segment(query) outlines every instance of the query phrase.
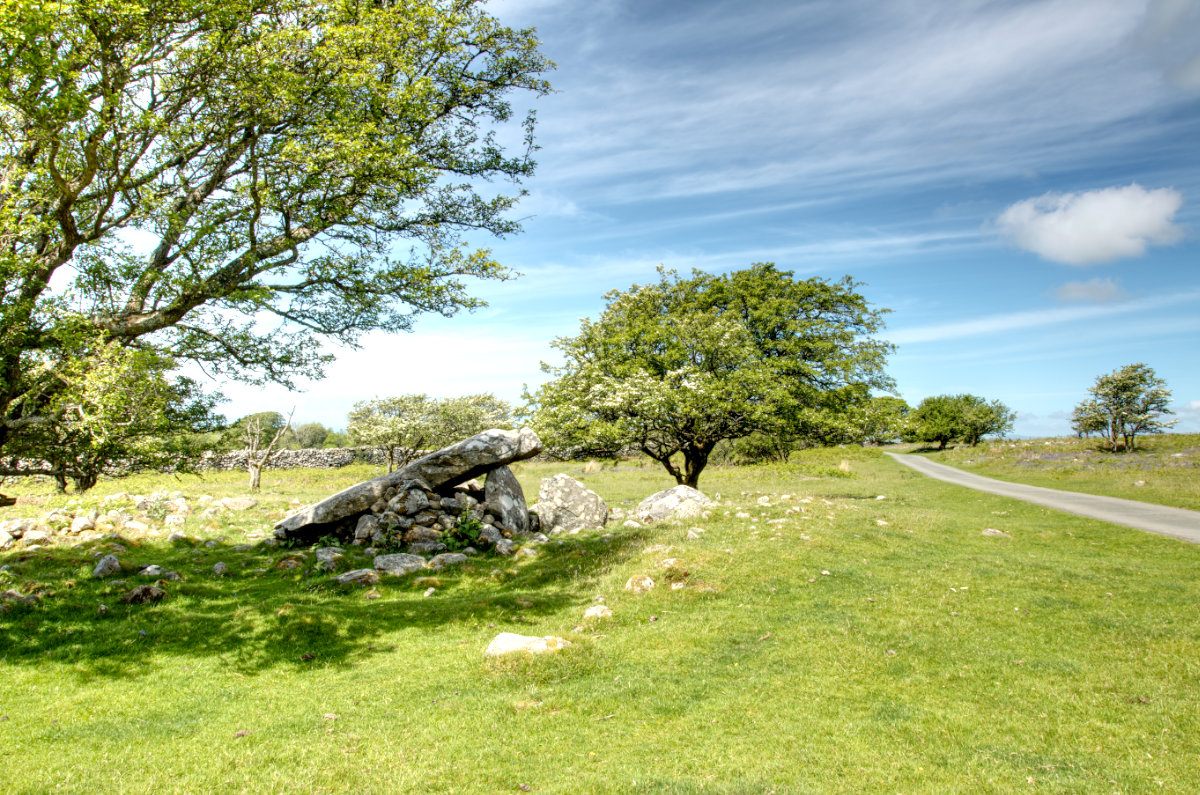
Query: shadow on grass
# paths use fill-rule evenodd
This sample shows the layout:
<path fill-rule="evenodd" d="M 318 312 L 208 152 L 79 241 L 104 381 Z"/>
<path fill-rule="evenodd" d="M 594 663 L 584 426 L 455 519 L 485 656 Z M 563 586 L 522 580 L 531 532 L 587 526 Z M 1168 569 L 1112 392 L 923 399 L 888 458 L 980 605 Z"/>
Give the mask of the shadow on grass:
<path fill-rule="evenodd" d="M 0 616 L 0 660 L 9 665 L 68 664 L 83 679 L 109 677 L 136 678 L 162 662 L 162 656 L 181 658 L 222 657 L 242 673 L 252 674 L 285 666 L 348 665 L 374 653 L 389 653 L 396 630 L 432 630 L 453 625 L 538 634 L 540 620 L 590 599 L 598 577 L 630 555 L 646 537 L 644 531 L 625 531 L 605 541 L 598 534 L 568 537 L 535 547 L 539 553 L 533 558 L 475 557 L 461 567 L 387 578 L 374 588 L 338 585 L 331 575 L 314 571 L 311 553 L 303 570 L 280 570 L 276 564 L 297 552 L 265 548 L 242 550 L 163 544 L 129 545 L 120 555 L 125 568 L 119 579 L 99 580 L 91 576 L 97 553 L 107 551 L 111 544 L 50 548 L 0 557 L 10 570 L 0 573 L 0 588 L 40 596 L 36 603 L 7 602 Z M 137 585 L 155 581 L 134 572 L 151 562 L 183 574 L 183 581 L 159 582 L 168 597 L 157 604 L 124 604 L 119 597 Z M 353 568 L 370 567 L 370 559 L 359 555 L 349 560 Z M 229 566 L 226 576 L 213 575 L 212 566 L 219 560 Z M 438 588 L 432 599 L 423 595 L 428 586 Z"/>

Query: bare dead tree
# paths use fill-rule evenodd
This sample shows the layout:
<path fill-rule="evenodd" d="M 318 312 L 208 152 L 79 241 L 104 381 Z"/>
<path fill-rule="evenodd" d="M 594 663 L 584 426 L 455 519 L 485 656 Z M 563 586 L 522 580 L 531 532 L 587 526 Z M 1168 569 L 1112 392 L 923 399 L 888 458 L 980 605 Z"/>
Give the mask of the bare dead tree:
<path fill-rule="evenodd" d="M 246 465 L 250 476 L 249 490 L 253 493 L 260 490 L 262 469 L 269 463 L 274 454 L 278 452 L 276 446 L 290 428 L 294 409 L 289 414 L 285 423 L 274 435 L 264 449 L 262 445 L 262 415 L 255 415 L 247 420 L 244 431 L 247 455 Z"/>

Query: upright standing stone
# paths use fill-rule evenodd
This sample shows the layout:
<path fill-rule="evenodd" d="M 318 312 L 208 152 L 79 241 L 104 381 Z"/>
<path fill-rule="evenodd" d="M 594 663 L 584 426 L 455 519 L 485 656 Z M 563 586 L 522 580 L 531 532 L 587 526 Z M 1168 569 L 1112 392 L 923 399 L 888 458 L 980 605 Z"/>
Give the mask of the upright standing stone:
<path fill-rule="evenodd" d="M 498 517 L 501 527 L 516 533 L 524 534 L 530 531 L 528 509 L 521 485 L 509 467 L 501 466 L 488 473 L 485 484 L 485 510 L 489 510 Z"/>

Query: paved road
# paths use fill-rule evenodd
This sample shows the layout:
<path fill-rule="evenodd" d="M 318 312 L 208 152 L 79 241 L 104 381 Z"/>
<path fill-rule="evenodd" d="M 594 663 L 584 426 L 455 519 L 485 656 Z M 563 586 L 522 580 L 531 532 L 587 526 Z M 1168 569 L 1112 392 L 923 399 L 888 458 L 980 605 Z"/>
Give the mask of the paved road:
<path fill-rule="evenodd" d="M 976 475 L 917 456 L 886 453 L 897 461 L 925 475 L 950 483 L 1063 511 L 1176 538 L 1200 545 L 1200 512 L 1121 499 L 1012 483 Z"/>

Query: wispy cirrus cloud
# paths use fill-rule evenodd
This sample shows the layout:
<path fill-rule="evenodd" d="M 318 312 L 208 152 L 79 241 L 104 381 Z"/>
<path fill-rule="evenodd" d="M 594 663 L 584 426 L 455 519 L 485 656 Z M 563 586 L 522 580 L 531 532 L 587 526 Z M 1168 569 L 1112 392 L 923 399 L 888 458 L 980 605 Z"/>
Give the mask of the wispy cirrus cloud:
<path fill-rule="evenodd" d="M 1200 300 L 1200 291 L 1191 291 L 1183 293 L 1149 298 L 1117 305 L 1097 305 L 1069 308 L 1055 308 L 1000 314 L 964 321 L 897 329 L 884 335 L 891 342 L 899 344 L 939 342 L 943 341 L 1047 326 L 1099 317 L 1108 317 L 1169 307 Z"/>

